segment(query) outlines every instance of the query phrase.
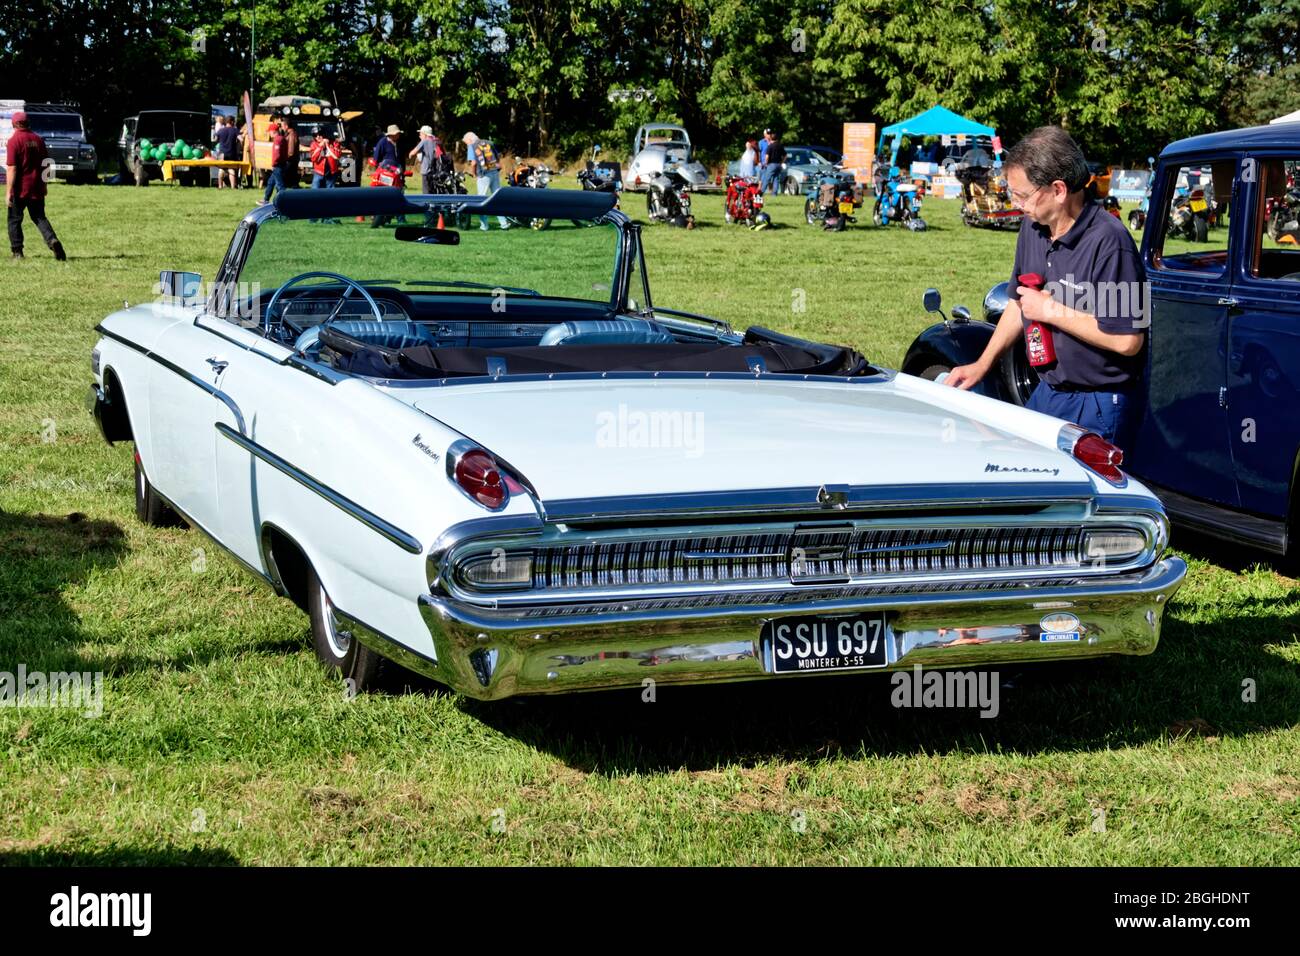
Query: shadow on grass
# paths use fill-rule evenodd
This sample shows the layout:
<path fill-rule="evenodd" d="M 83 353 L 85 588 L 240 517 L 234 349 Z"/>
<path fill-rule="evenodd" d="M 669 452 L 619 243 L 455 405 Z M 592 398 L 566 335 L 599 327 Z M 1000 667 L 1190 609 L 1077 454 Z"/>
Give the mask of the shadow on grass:
<path fill-rule="evenodd" d="M 1300 711 L 1300 668 L 1265 645 L 1290 642 L 1300 626 L 1299 585 L 1286 600 L 1247 600 L 1229 617 L 1194 624 L 1181 618 L 1177 603 L 1165 617 L 1159 649 L 1147 657 L 982 668 L 997 679 L 997 716 L 982 719 L 979 707 L 935 709 L 896 707 L 892 702 L 896 685 L 891 674 L 861 674 L 723 685 L 657 686 L 654 702 L 643 702 L 643 688 L 564 696 L 523 698 L 492 703 L 463 700 L 460 705 L 477 719 L 585 771 L 616 775 L 835 757 L 1001 752 L 1032 754 L 1104 750 L 1188 735 L 1238 737 L 1295 725 Z M 1256 702 L 1242 700 L 1244 679 L 1255 681 Z"/>
<path fill-rule="evenodd" d="M 0 867 L 104 867 L 108 866 L 161 867 L 194 866 L 203 867 L 240 866 L 240 860 L 225 850 L 195 847 L 187 848 L 177 847 L 149 848 L 125 846 L 89 850 L 64 850 L 48 847 L 9 851 L 0 851 Z"/>
<path fill-rule="evenodd" d="M 84 631 L 78 616 L 66 603 L 60 593 L 66 586 L 80 584 L 101 570 L 116 566 L 125 551 L 125 537 L 119 525 L 76 513 L 61 516 L 0 512 L 0 609 L 0 669 L 11 669 L 21 661 L 29 670 L 104 669 L 75 648 L 91 638 Z"/>

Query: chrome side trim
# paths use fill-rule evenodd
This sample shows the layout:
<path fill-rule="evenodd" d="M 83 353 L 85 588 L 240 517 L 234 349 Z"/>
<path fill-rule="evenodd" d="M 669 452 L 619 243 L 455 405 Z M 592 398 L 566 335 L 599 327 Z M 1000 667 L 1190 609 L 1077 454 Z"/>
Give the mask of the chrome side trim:
<path fill-rule="evenodd" d="M 415 673 L 437 680 L 446 678 L 436 659 L 425 656 L 363 622 L 335 606 L 333 612 L 337 621 L 347 627 L 349 636 L 358 640 L 369 649 Z"/>
<path fill-rule="evenodd" d="M 652 518 L 762 514 L 833 514 L 849 510 L 876 511 L 963 506 L 1041 505 L 1088 501 L 1094 494 L 1090 483 L 1063 482 L 1058 484 L 1012 483 L 966 484 L 846 486 L 844 503 L 833 511 L 818 498 L 822 486 L 585 499 L 565 499 L 545 502 L 547 517 L 554 522 L 601 521 Z"/>
<path fill-rule="evenodd" d="M 219 433 L 304 486 L 335 506 L 410 553 L 419 554 L 423 549 L 417 539 L 320 482 L 258 443 L 219 422 L 215 424 Z"/>
<path fill-rule="evenodd" d="M 368 381 L 362 376 L 348 376 L 324 364 L 296 354 L 284 359 L 283 365 L 303 371 L 332 385 L 336 385 L 350 377 L 356 378 L 362 381 Z"/>
<path fill-rule="evenodd" d="M 384 379 L 359 375 L 351 376 L 383 388 L 416 388 L 449 387 L 461 385 L 549 381 L 620 380 L 709 380 L 754 382 L 758 377 L 753 372 L 643 371 L 620 371 L 602 372 L 564 372 L 507 374 L 497 378 L 487 375 L 480 375 L 451 378 L 405 379 Z M 810 382 L 865 385 L 886 383 L 893 380 L 898 373 L 894 370 L 884 369 L 872 375 L 848 376 L 766 372 L 761 375 L 761 381 L 788 382 Z"/>
<path fill-rule="evenodd" d="M 228 394 L 196 376 L 160 355 L 133 342 L 118 334 L 106 329 L 101 324 L 96 326 L 96 331 L 136 351 L 185 379 L 224 403 L 234 415 L 240 435 L 246 433 L 245 419 L 238 405 Z"/>

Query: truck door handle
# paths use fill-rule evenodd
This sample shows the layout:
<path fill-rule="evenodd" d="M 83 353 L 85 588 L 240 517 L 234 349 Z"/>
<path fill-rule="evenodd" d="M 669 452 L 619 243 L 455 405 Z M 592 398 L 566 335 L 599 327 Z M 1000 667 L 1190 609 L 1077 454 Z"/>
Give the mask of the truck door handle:
<path fill-rule="evenodd" d="M 1239 304 L 1238 299 L 1231 297 L 1219 297 L 1217 304 L 1221 306 L 1225 306 L 1230 308 L 1235 307 Z"/>
<path fill-rule="evenodd" d="M 207 364 L 212 368 L 214 374 L 219 375 L 228 367 L 229 362 L 214 356 L 206 359 Z"/>

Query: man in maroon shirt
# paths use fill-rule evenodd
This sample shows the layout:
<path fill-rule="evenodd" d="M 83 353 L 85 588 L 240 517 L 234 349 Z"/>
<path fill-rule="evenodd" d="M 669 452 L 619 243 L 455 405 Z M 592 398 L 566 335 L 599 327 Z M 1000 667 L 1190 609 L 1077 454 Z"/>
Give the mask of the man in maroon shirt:
<path fill-rule="evenodd" d="M 65 252 L 45 214 L 44 207 L 46 188 L 44 176 L 48 155 L 44 140 L 30 130 L 26 113 L 20 110 L 12 114 L 13 133 L 7 142 L 6 177 L 7 225 L 13 258 L 23 258 L 22 218 L 25 209 L 56 259 L 62 261 L 66 259 Z"/>

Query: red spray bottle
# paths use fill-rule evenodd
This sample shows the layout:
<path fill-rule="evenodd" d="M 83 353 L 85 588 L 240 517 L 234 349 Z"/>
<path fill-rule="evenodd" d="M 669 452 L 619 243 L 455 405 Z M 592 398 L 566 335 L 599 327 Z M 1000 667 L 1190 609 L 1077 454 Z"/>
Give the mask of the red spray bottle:
<path fill-rule="evenodd" d="M 1038 321 L 1031 320 L 1025 330 L 1027 359 L 1032 367 L 1041 367 L 1055 363 L 1056 357 L 1051 329 Z M 1017 276 L 1020 285 L 1042 291 L 1046 282 L 1042 275 L 1035 273 L 1028 273 Z"/>

